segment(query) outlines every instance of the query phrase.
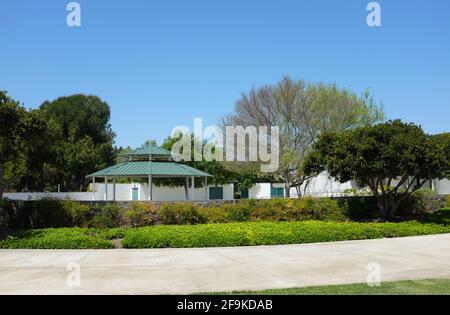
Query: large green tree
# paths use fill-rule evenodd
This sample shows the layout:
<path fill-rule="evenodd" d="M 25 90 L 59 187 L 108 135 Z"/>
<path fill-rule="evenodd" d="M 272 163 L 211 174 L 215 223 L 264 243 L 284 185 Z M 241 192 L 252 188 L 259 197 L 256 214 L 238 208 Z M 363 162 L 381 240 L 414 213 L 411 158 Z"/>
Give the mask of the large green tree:
<path fill-rule="evenodd" d="M 52 182 L 54 186 L 60 184 L 64 190 L 84 190 L 86 183 L 86 175 L 100 169 L 114 164 L 116 151 L 114 147 L 114 141 L 115 135 L 112 130 L 110 123 L 110 109 L 109 105 L 98 97 L 89 95 L 79 94 L 60 98 L 53 101 L 47 101 L 42 104 L 40 108 L 47 117 L 55 122 L 58 128 L 58 138 L 55 151 L 56 161 L 53 168 L 49 169 L 48 173 L 52 174 Z"/>
<path fill-rule="evenodd" d="M 449 134 L 430 136 L 424 133 L 421 127 L 396 120 L 372 126 L 361 127 L 351 131 L 323 134 L 314 146 L 314 151 L 308 156 L 304 165 L 304 172 L 309 175 L 314 175 L 326 170 L 335 178 L 341 182 L 356 180 L 360 186 L 369 188 L 378 199 L 378 204 L 381 214 L 386 217 L 395 216 L 401 203 L 431 179 L 442 179 L 450 174 L 450 147 Z"/>
<path fill-rule="evenodd" d="M 225 117 L 222 124 L 226 126 L 230 125 L 239 126 L 280 126 L 280 164 L 278 170 L 274 175 L 280 178 L 285 184 L 286 197 L 290 197 L 290 187 L 299 187 L 310 178 L 303 171 L 302 165 L 305 158 L 321 134 L 331 131 L 342 131 L 374 123 L 383 119 L 382 106 L 374 102 L 373 98 L 366 91 L 361 97 L 347 90 L 338 88 L 335 84 L 310 83 L 300 80 L 294 80 L 286 76 L 275 85 L 269 85 L 258 88 L 253 88 L 248 94 L 243 94 L 241 98 L 236 104 L 234 113 Z"/>
<path fill-rule="evenodd" d="M 32 110 L 28 111 L 16 101 L 9 97 L 6 92 L 0 91 L 0 199 L 2 198 L 5 186 L 5 177 L 9 187 L 22 190 L 43 189 L 45 182 L 42 175 L 45 166 L 50 160 L 55 133 L 55 125 L 45 117 L 40 110 Z"/>

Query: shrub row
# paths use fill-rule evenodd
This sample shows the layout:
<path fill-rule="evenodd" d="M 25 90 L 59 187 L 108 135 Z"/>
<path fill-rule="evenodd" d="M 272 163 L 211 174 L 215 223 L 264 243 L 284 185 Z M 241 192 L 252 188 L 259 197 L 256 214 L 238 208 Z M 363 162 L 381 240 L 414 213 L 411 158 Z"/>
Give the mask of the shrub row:
<path fill-rule="evenodd" d="M 80 249 L 106 249 L 114 247 L 111 241 L 110 242 L 106 236 L 99 233 L 89 233 L 89 230 L 77 228 L 64 228 L 62 229 L 32 230 L 15 237 L 8 237 L 6 240 L 0 241 L 0 249 Z"/>
<path fill-rule="evenodd" d="M 414 221 L 399 223 L 371 223 L 337 222 L 303 221 L 305 222 L 257 222 L 197 225 L 193 226 L 157 226 L 128 230 L 122 243 L 125 248 L 182 248 L 205 247 L 247 246 L 295 244 L 370 239 L 388 238 L 421 235 L 449 233 L 450 227 L 436 224 L 425 224 Z"/>
<path fill-rule="evenodd" d="M 206 247 L 245 246 L 295 244 L 370 239 L 387 238 L 446 233 L 450 233 L 449 209 L 436 214 L 436 219 L 425 222 L 412 221 L 399 223 L 371 223 L 310 221 L 296 222 L 247 222 L 220 224 L 182 225 L 163 225 L 148 227 L 124 229 L 103 229 L 71 228 L 36 230 L 32 230 L 13 237 L 8 237 L 4 240 L 0 240 L 0 248 L 21 249 L 25 248 L 36 249 L 100 249 L 113 247 L 111 240 L 123 238 L 122 245 L 127 248 L 183 248 Z"/>
<path fill-rule="evenodd" d="M 271 221 L 291 221 L 318 220 L 341 221 L 346 220 L 347 206 L 340 205 L 338 201 L 331 199 L 323 199 L 304 198 L 288 200 L 281 199 L 269 200 L 245 200 L 240 202 L 210 206 L 203 206 L 193 203 L 186 202 L 176 203 L 165 203 L 161 205 L 135 202 L 128 208 L 122 208 L 112 203 L 102 207 L 96 206 L 90 206 L 72 201 L 60 201 L 47 199 L 38 201 L 28 201 L 21 204 L 11 203 L 5 205 L 0 212 L 0 222 L 3 227 L 28 229 L 36 228 L 85 227 L 110 228 L 119 227 L 140 227 L 158 224 L 169 225 L 188 225 L 212 223 Z"/>
<path fill-rule="evenodd" d="M 0 227 L 26 229 L 35 228 L 84 227 L 112 228 L 117 227 L 140 227 L 158 224 L 171 225 L 188 225 L 212 223 L 248 222 L 269 221 L 278 222 L 316 220 L 326 221 L 371 220 L 378 217 L 377 202 L 376 198 L 369 196 L 360 196 L 334 199 L 328 198 L 275 199 L 269 200 L 243 200 L 236 203 L 226 203 L 210 206 L 203 206 L 189 202 L 157 204 L 133 202 L 129 208 L 122 208 L 115 204 L 108 204 L 102 207 L 97 205 L 91 206 L 73 201 L 62 201 L 47 199 L 17 203 L 8 202 L 4 200 L 0 202 Z M 418 212 L 422 210 L 437 209 L 444 206 L 443 202 L 428 198 L 426 194 L 417 193 L 402 207 L 405 214 Z"/>

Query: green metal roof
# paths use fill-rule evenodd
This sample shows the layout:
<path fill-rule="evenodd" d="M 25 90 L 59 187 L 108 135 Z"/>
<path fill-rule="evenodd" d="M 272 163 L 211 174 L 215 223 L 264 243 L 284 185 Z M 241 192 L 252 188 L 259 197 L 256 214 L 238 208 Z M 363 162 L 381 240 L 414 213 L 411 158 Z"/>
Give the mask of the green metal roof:
<path fill-rule="evenodd" d="M 158 155 L 171 156 L 171 152 L 162 148 L 151 145 L 147 145 L 147 146 L 142 147 L 132 151 L 127 155 Z"/>
<path fill-rule="evenodd" d="M 141 177 L 151 175 L 157 177 L 183 177 L 187 176 L 208 177 L 213 176 L 209 174 L 191 167 L 173 162 L 137 161 L 131 161 L 118 164 L 92 174 L 87 176 L 87 178 L 96 177 L 103 177 L 107 176 L 114 177 L 134 177 L 132 176 Z"/>

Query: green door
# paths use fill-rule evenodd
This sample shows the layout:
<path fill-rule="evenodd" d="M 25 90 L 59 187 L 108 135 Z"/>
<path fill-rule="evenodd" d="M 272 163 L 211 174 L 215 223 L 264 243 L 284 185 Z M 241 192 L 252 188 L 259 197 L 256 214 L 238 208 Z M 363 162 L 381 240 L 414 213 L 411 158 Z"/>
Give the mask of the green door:
<path fill-rule="evenodd" d="M 136 186 L 136 188 L 132 188 L 132 200 L 134 201 L 138 201 L 139 199 L 139 190 Z"/>
<path fill-rule="evenodd" d="M 241 199 L 249 199 L 249 191 L 248 189 L 245 189 L 241 190 Z"/>
<path fill-rule="evenodd" d="M 284 192 L 285 192 L 283 187 L 273 187 L 272 185 L 271 190 L 271 198 L 284 198 Z"/>
<path fill-rule="evenodd" d="M 210 187 L 209 190 L 209 194 L 210 200 L 223 200 L 223 187 Z"/>

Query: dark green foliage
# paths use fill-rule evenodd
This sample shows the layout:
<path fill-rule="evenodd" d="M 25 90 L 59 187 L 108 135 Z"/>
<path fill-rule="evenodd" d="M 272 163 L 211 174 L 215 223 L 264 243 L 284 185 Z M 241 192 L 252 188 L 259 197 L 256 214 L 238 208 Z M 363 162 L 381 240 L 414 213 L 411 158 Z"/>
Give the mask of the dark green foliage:
<path fill-rule="evenodd" d="M 9 188 L 33 190 L 36 189 L 44 190 L 46 183 L 46 178 L 43 174 L 46 168 L 46 164 L 52 162 L 52 152 L 55 140 L 56 128 L 54 123 L 46 118 L 42 111 L 38 110 L 27 110 L 16 101 L 9 97 L 6 92 L 0 91 L 0 199 L 2 199 L 3 192 L 5 187 Z"/>
<path fill-rule="evenodd" d="M 356 180 L 361 187 L 369 187 L 378 200 L 378 205 L 381 215 L 388 217 L 394 217 L 403 201 L 409 198 L 413 192 L 418 190 L 429 180 L 433 178 L 442 179 L 450 173 L 450 160 L 448 156 L 450 149 L 450 141 L 446 140 L 448 136 L 429 136 L 418 126 L 396 120 L 373 126 L 368 126 L 349 131 L 338 133 L 325 133 L 314 146 L 314 150 L 308 157 L 304 165 L 305 174 L 313 175 L 326 170 L 333 177 L 342 182 Z"/>
<path fill-rule="evenodd" d="M 115 150 L 113 147 L 113 143 L 115 135 L 112 130 L 109 122 L 110 116 L 110 109 L 108 104 L 95 96 L 78 94 L 59 98 L 51 102 L 47 101 L 42 104 L 40 108 L 43 111 L 47 118 L 53 120 L 57 126 L 58 134 L 54 153 L 56 160 L 47 172 L 52 175 L 49 179 L 55 188 L 57 184 L 61 184 L 61 188 L 66 191 L 79 191 L 84 189 L 86 184 L 86 175 L 98 170 L 114 164 L 115 158 Z"/>

